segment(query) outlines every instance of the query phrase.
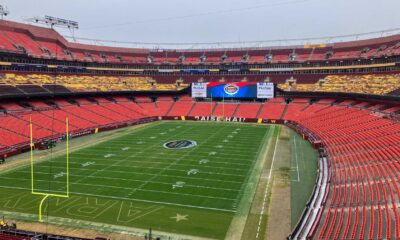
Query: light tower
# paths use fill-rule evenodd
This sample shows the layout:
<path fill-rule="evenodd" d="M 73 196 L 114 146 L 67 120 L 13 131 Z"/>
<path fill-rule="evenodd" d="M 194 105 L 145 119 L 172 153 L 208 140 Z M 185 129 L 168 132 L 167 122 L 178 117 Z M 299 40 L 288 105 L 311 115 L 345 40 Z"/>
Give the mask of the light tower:
<path fill-rule="evenodd" d="M 54 27 L 66 28 L 70 30 L 73 38 L 75 41 L 74 32 L 77 29 L 79 29 L 79 23 L 75 21 L 63 19 L 61 18 L 49 16 L 46 15 L 43 19 L 43 17 L 35 17 L 27 19 L 26 20 L 26 21 L 39 24 L 46 25 L 53 29 L 54 29 Z"/>
<path fill-rule="evenodd" d="M 1 19 L 4 19 L 5 16 L 9 15 L 10 12 L 9 12 L 8 8 L 3 6 L 4 5 L 0 5 L 0 13 Z"/>

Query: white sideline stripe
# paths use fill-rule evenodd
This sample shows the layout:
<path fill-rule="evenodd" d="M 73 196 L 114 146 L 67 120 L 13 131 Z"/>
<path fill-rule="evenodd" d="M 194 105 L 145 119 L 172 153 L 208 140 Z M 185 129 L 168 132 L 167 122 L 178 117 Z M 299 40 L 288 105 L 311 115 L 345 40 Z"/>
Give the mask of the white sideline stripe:
<path fill-rule="evenodd" d="M 296 141 L 297 143 L 296 136 L 296 135 L 294 135 L 294 140 L 295 154 L 294 153 L 296 161 L 297 177 L 297 182 L 300 182 L 299 168 L 298 163 L 297 146 L 297 144 Z"/>
<path fill-rule="evenodd" d="M 104 195 L 90 194 L 86 193 L 74 192 L 70 192 L 70 193 L 78 195 L 83 196 L 97 197 L 114 199 L 118 200 L 135 201 L 141 202 L 152 203 L 168 205 L 186 207 L 191 208 L 202 209 L 219 211 L 228 212 L 237 212 L 234 210 L 217 208 L 203 207 L 201 206 L 189 205 L 174 203 L 157 201 L 147 200 L 132 198 L 117 197 Z M 28 188 L 14 187 L 4 186 L 0 186 L 0 188 L 12 189 L 25 190 L 31 190 Z M 56 192 L 62 192 L 60 191 L 53 191 Z M 45 191 L 47 190 L 43 190 L 41 191 Z M 37 189 L 40 190 L 42 189 Z"/>
<path fill-rule="evenodd" d="M 279 129 L 278 131 L 278 136 L 277 134 L 276 139 L 275 146 L 273 156 L 271 166 L 268 177 L 268 180 L 264 195 L 262 207 L 260 214 L 258 225 L 257 233 L 256 235 L 256 239 L 260 238 L 259 237 L 260 230 L 264 212 L 265 212 L 265 205 L 267 197 L 269 187 L 271 180 L 274 163 L 275 161 L 276 151 L 279 139 Z"/>

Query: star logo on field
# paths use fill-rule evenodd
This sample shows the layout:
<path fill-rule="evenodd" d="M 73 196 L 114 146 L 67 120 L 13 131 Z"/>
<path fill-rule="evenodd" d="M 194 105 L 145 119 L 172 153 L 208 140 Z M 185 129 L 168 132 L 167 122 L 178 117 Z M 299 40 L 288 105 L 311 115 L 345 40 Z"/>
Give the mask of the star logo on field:
<path fill-rule="evenodd" d="M 179 222 L 183 220 L 188 220 L 188 215 L 182 215 L 178 213 L 177 212 L 176 216 L 172 217 L 169 218 L 174 219 L 176 219 L 176 222 Z"/>

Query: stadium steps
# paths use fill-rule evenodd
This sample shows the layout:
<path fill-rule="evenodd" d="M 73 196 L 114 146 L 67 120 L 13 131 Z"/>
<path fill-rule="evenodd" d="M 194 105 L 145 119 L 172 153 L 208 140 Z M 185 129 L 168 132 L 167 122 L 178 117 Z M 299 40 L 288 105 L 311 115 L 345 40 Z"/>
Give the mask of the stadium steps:
<path fill-rule="evenodd" d="M 239 111 L 240 106 L 240 102 L 239 102 L 236 107 L 232 115 L 232 116 L 236 116 L 238 109 Z"/>
<path fill-rule="evenodd" d="M 100 106 L 106 109 L 115 113 L 116 114 L 118 114 L 128 118 L 132 118 L 131 117 L 121 112 L 118 112 L 111 108 L 106 106 L 106 105 L 99 104 L 99 106 Z M 117 104 L 116 102 L 115 104 Z"/>
<path fill-rule="evenodd" d="M 20 45 L 16 42 L 5 33 L 6 32 L 0 31 L 2 36 L 8 40 L 9 42 L 13 43 L 14 47 L 16 45 Z M 25 50 L 30 51 L 28 49 Z"/>
<path fill-rule="evenodd" d="M 173 102 L 168 110 L 166 114 L 166 116 L 169 116 L 169 114 L 174 107 L 176 102 L 174 100 Z"/>
<path fill-rule="evenodd" d="M 24 134 L 17 132 L 12 129 L 4 127 L 1 125 L 0 124 L 0 129 L 4 130 L 5 131 L 10 132 L 14 134 L 18 135 L 22 137 L 26 137 L 30 138 L 28 137 L 31 137 Z"/>
<path fill-rule="evenodd" d="M 214 116 L 214 113 L 218 105 L 218 102 L 216 102 L 210 114 L 210 116 Z"/>
<path fill-rule="evenodd" d="M 14 116 L 13 117 L 25 122 L 26 122 L 29 127 L 30 122 L 22 118 L 18 115 L 13 113 L 9 113 L 10 116 Z M 46 127 L 39 125 L 33 121 L 32 120 L 32 125 L 37 127 L 40 128 L 50 131 L 54 133 L 55 133 L 54 131 L 46 126 Z M 40 111 L 36 111 L 34 112 L 42 114 L 41 113 Z"/>
<path fill-rule="evenodd" d="M 98 125 L 98 123 L 94 121 L 89 118 L 84 118 L 81 116 L 77 114 L 72 111 L 68 111 L 62 108 L 61 109 L 62 111 L 68 115 L 68 114 L 73 115 L 73 116 L 78 118 L 79 119 L 84 119 L 89 122 L 93 124 L 94 126 Z"/>
<path fill-rule="evenodd" d="M 138 114 L 144 117 L 148 117 L 147 116 L 145 113 L 136 111 L 135 109 L 130 108 L 124 104 L 121 104 L 121 102 L 117 102 L 118 104 L 119 105 L 126 109 L 130 111 Z M 128 101 L 128 103 L 135 104 L 139 108 L 144 109 L 141 106 L 133 101 Z"/>
<path fill-rule="evenodd" d="M 194 102 L 193 106 L 191 108 L 188 113 L 188 116 L 190 116 L 192 112 L 195 108 L 197 104 L 197 102 Z"/>
<path fill-rule="evenodd" d="M 316 111 L 314 112 L 317 113 L 323 111 L 332 107 L 333 106 L 329 105 Z"/>
<path fill-rule="evenodd" d="M 104 115 L 94 111 L 92 109 L 88 108 L 84 108 L 84 110 L 85 110 L 99 116 L 109 120 L 115 122 L 115 120 L 110 118 L 111 117 L 105 116 Z M 100 104 L 99 106 L 101 106 Z"/>
<path fill-rule="evenodd" d="M 256 116 L 257 120 L 259 118 L 265 103 L 261 103 L 263 104 L 260 104 L 260 107 L 257 112 Z"/>
<path fill-rule="evenodd" d="M 300 112 L 303 112 L 308 109 L 311 105 L 312 104 L 306 104 L 306 105 L 302 110 L 301 108 Z"/>
<path fill-rule="evenodd" d="M 286 104 L 281 116 L 280 115 L 280 119 L 284 119 L 285 116 L 288 109 L 288 104 Z"/>

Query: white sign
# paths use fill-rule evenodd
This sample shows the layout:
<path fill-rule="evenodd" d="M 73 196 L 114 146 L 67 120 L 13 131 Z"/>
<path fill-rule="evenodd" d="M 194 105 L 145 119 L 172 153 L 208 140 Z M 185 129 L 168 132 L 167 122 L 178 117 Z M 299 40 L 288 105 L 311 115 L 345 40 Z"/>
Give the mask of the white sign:
<path fill-rule="evenodd" d="M 195 98 L 206 98 L 207 96 L 207 83 L 192 83 L 192 97 Z"/>
<path fill-rule="evenodd" d="M 270 98 L 274 98 L 274 84 L 272 83 L 257 83 L 257 98 L 263 98 L 261 99 Z"/>

